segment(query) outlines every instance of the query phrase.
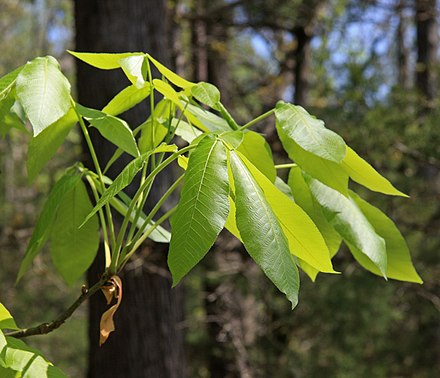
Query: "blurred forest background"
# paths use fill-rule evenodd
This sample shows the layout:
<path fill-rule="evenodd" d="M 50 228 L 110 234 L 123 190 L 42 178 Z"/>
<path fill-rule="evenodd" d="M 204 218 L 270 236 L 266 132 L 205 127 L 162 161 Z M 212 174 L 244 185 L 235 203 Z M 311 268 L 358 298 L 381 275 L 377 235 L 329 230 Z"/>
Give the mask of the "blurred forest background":
<path fill-rule="evenodd" d="M 201 267 L 196 268 L 184 281 L 185 317 L 179 325 L 185 332 L 186 371 L 175 376 L 207 377 L 439 377 L 440 373 L 440 119 L 439 3 L 432 0 L 162 0 L 168 12 L 171 65 L 182 75 L 192 80 L 212 82 L 221 89 L 223 101 L 240 123 L 262 113 L 281 99 L 305 106 L 311 113 L 326 121 L 327 126 L 341 134 L 348 143 L 411 198 L 390 198 L 358 189 L 364 197 L 385 211 L 395 220 L 408 242 L 416 268 L 424 280 L 423 286 L 384 280 L 361 269 L 344 247 L 333 263 L 342 275 L 320 275 L 314 284 L 303 274 L 299 305 L 292 313 L 288 302 L 246 257 L 240 246 L 225 233 Z M 14 286 L 16 273 L 44 197 L 63 168 L 80 154 L 80 135 L 70 134 L 68 142 L 32 186 L 28 186 L 25 162 L 28 138 L 17 132 L 0 139 L 0 299 L 13 313 L 19 325 L 27 326 L 51 319 L 73 301 L 80 287 L 67 288 L 53 270 L 44 255 L 38 257 L 32 269 L 18 286 Z M 75 49 L 74 6 L 70 0 L 0 0 L 0 76 L 38 55 L 54 54 L 69 78 L 75 81 L 75 62 L 64 50 Z M 87 311 L 83 307 L 60 329 L 49 335 L 28 339 L 29 343 L 38 347 L 71 377 L 85 377 L 87 368 Z M 270 139 L 277 163 L 287 162 L 287 157 L 280 155 L 273 124 L 268 123 L 259 129 Z"/>

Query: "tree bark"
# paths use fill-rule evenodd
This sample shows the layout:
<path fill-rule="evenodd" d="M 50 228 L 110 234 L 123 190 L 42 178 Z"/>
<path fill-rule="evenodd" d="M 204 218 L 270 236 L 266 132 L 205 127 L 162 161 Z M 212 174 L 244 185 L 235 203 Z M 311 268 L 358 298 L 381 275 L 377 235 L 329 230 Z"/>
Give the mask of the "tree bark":
<path fill-rule="evenodd" d="M 436 86 L 434 65 L 436 58 L 437 37 L 436 36 L 436 0 L 416 0 L 416 18 L 417 40 L 417 53 L 416 76 L 416 87 L 425 98 L 426 100 L 431 101 L 436 97 Z"/>
<path fill-rule="evenodd" d="M 310 49 L 311 35 L 307 32 L 307 28 L 303 26 L 295 28 L 292 34 L 296 37 L 297 45 L 294 55 L 295 55 L 294 78 L 294 103 L 298 105 L 306 106 L 308 101 L 309 68 L 311 59 L 310 58 Z"/>
<path fill-rule="evenodd" d="M 127 265 L 121 277 L 123 285 L 123 301 L 115 316 L 116 329 L 102 347 L 98 346 L 100 317 L 107 307 L 102 295 L 96 295 L 91 299 L 89 310 L 89 378 L 116 377 L 132 378 L 153 377 L 173 377 L 180 378 L 185 376 L 183 345 L 183 331 L 179 325 L 183 319 L 182 293 L 180 288 L 171 289 L 171 281 L 166 265 L 167 245 L 147 243 L 135 261 Z M 121 1 L 75 0 L 76 29 L 76 51 L 101 52 L 114 52 L 141 51 L 148 52 L 164 64 L 170 65 L 171 45 L 166 0 L 129 0 Z M 79 101 L 86 106 L 100 109 L 120 90 L 129 83 L 120 70 L 108 71 L 100 71 L 78 61 L 77 68 L 77 85 Z M 113 155 L 114 148 L 91 130 L 91 136 L 97 146 L 97 153 L 102 165 Z M 147 118 L 149 109 L 145 104 L 123 115 L 131 126 L 137 126 Z M 162 184 L 165 187 L 172 177 L 160 176 L 154 184 L 159 185 L 159 190 L 153 192 L 149 203 L 154 205 L 155 199 L 159 198 Z M 98 274 L 102 272 L 102 261 L 96 261 L 89 272 L 89 282 L 96 282 Z M 109 176 L 113 176 L 124 167 L 129 158 L 125 162 L 120 160 L 114 170 L 109 172 Z"/>
<path fill-rule="evenodd" d="M 409 74 L 409 50 L 406 45 L 405 41 L 406 27 L 406 21 L 403 9 L 404 9 L 404 0 L 400 0 L 396 7 L 396 12 L 399 20 L 396 32 L 397 52 L 397 58 L 398 78 L 398 84 L 405 89 L 409 89 L 410 85 Z"/>

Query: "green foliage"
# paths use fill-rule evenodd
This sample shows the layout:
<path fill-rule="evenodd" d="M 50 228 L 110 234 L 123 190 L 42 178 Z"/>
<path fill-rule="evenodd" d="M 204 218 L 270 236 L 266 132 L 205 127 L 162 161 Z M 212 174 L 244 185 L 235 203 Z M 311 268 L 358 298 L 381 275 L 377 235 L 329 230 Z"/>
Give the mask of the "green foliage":
<path fill-rule="evenodd" d="M 59 369 L 55 367 L 43 357 L 39 351 L 30 347 L 20 340 L 12 337 L 5 337 L 3 330 L 12 329 L 18 329 L 8 310 L 0 303 L 0 375 L 5 378 L 10 377 L 14 377 L 45 378 L 62 378 L 67 377 Z"/>
<path fill-rule="evenodd" d="M 74 56 L 100 69 L 122 69 L 130 83 L 100 111 L 76 103 L 70 96 L 70 86 L 53 57 L 36 58 L 17 72 L 0 79 L 2 89 L 2 116 L 14 113 L 13 104 L 22 107 L 32 126 L 34 135 L 29 144 L 28 176 L 33 180 L 62 143 L 75 123 L 79 125 L 92 156 L 94 169 L 86 169 L 78 164 L 69 169 L 54 186 L 43 208 L 18 273 L 19 280 L 46 243 L 50 240 L 50 254 L 56 269 L 70 286 L 87 270 L 96 254 L 101 233 L 104 246 L 105 272 L 90 294 L 103 288 L 110 293 L 109 285 L 120 280 L 115 278 L 147 238 L 170 244 L 168 261 L 175 285 L 197 265 L 213 245 L 222 229 L 226 228 L 241 240 L 248 253 L 279 291 L 285 294 L 293 308 L 298 302 L 299 266 L 314 280 L 319 272 L 334 273 L 332 261 L 343 239 L 355 257 L 367 270 L 385 277 L 412 282 L 422 283 L 411 262 L 405 241 L 391 220 L 348 188 L 349 177 L 372 190 L 396 196 L 405 196 L 346 145 L 342 138 L 301 107 L 281 102 L 273 109 L 240 127 L 221 102 L 219 90 L 209 83 L 192 83 L 178 76 L 149 55 L 141 53 L 99 54 L 71 52 Z M 275 113 L 276 129 L 284 148 L 293 162 L 275 167 L 270 147 L 264 137 L 248 128 Z M 166 173 L 177 161 L 186 171 L 171 185 L 148 213 L 143 210 L 157 175 Z M 98 130 L 103 137 L 115 145 L 116 151 L 104 171 L 96 156 L 86 123 Z M 151 114 L 134 132 L 119 115 L 146 99 L 150 100 Z M 9 352 L 5 368 L 23 371 L 25 358 L 15 361 L 12 350 L 25 348 L 9 339 L 18 333 L 4 333 L 9 337 L 0 340 Z M 104 176 L 105 170 L 125 152 L 133 158 L 113 181 Z M 184 179 L 179 204 L 170 206 L 168 199 Z M 277 176 L 277 168 L 291 168 L 288 184 Z M 42 357 L 35 357 L 37 372 L 49 365 Z M 115 227 L 112 209 L 123 215 L 121 226 Z M 176 134 L 189 144 L 180 148 L 173 141 Z M 133 184 L 137 187 L 131 197 L 122 191 Z M 164 76 L 153 78 L 151 63 Z M 161 225 L 169 219 L 171 224 L 171 234 Z M 44 333 L 44 327 L 22 331 Z M 90 201 L 85 184 L 89 185 L 94 205 Z M 162 97 L 158 104 L 154 104 L 154 96 Z M 87 297 L 83 293 L 77 305 Z M 107 321 L 106 332 L 113 327 Z M 63 320 L 72 314 L 69 309 Z"/>
<path fill-rule="evenodd" d="M 185 176 L 185 183 L 182 189 L 181 198 L 175 213 L 171 219 L 172 233 L 168 261 L 175 285 L 199 262 L 213 245 L 218 235 L 223 228 L 229 211 L 229 202 L 228 198 L 229 190 L 226 148 L 221 141 L 211 135 L 207 135 L 200 141 L 196 150 L 191 154 Z"/>
<path fill-rule="evenodd" d="M 230 157 L 234 182 L 236 209 L 236 222 L 244 245 L 251 256 L 281 292 L 285 293 L 287 297 L 291 302 L 293 308 L 298 302 L 299 278 L 298 270 L 290 253 L 287 239 L 279 223 L 262 190 L 237 153 L 231 152 Z"/>
<path fill-rule="evenodd" d="M 22 106 L 33 127 L 34 136 L 36 136 L 46 128 L 58 120 L 66 114 L 70 108 L 70 83 L 60 71 L 58 62 L 54 58 L 50 57 L 39 58 L 27 63 L 20 72 L 16 79 L 16 84 L 17 98 Z"/>

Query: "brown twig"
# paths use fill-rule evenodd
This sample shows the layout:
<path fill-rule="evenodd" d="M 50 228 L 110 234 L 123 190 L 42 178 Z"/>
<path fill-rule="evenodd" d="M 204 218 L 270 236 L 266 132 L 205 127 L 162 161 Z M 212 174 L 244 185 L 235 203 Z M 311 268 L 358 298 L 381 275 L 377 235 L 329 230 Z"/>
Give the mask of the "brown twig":
<path fill-rule="evenodd" d="M 10 336 L 16 338 L 22 338 L 35 335 L 40 335 L 47 334 L 60 327 L 75 311 L 81 304 L 98 291 L 99 291 L 103 284 L 108 280 L 109 276 L 107 273 L 104 273 L 100 280 L 89 289 L 84 289 L 84 286 L 81 294 L 76 301 L 53 321 L 47 323 L 43 323 L 34 327 L 20 329 L 9 332 L 5 332 L 5 336 Z"/>

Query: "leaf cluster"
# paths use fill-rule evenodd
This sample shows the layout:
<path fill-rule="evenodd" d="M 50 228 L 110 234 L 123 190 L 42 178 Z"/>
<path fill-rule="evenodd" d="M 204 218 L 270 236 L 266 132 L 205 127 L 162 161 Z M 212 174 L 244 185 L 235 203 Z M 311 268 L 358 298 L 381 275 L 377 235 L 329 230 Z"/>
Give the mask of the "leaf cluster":
<path fill-rule="evenodd" d="M 30 180 L 34 179 L 56 152 L 74 126 L 78 123 L 93 159 L 94 171 L 78 163 L 68 169 L 51 190 L 36 225 L 18 274 L 19 280 L 46 243 L 50 243 L 50 254 L 55 267 L 68 284 L 73 285 L 88 268 L 96 256 L 100 239 L 104 243 L 105 269 L 99 286 L 117 282 L 117 288 L 122 294 L 122 283 L 117 275 L 146 239 L 169 244 L 168 263 L 175 285 L 199 263 L 212 247 L 224 227 L 240 240 L 251 257 L 279 290 L 284 293 L 294 308 L 298 302 L 299 267 L 314 281 L 319 272 L 334 273 L 332 259 L 343 242 L 348 246 L 354 258 L 366 269 L 382 277 L 418 283 L 422 282 L 412 264 L 406 242 L 390 218 L 348 188 L 350 179 L 373 191 L 389 195 L 406 197 L 344 142 L 341 136 L 325 127 L 324 122 L 309 114 L 304 108 L 280 101 L 275 108 L 243 125 L 238 124 L 223 105 L 218 89 L 209 83 L 193 83 L 182 78 L 145 53 L 103 54 L 70 52 L 77 58 L 101 70 L 121 69 L 127 77 L 128 86 L 120 92 L 102 109 L 92 109 L 78 103 L 71 97 L 69 84 L 55 59 L 49 56 L 35 59 L 0 79 L 0 134 L 7 134 L 14 128 L 32 134 L 29 142 L 27 166 Z M 292 163 L 275 166 L 270 147 L 263 136 L 249 129 L 266 117 L 273 117 L 279 138 Z M 157 175 L 178 162 L 182 172 L 149 213 L 145 213 L 144 208 Z M 104 168 L 99 162 L 88 129 L 94 128 L 118 149 Z M 150 101 L 151 115 L 134 131 L 120 115 L 143 101 Z M 106 176 L 107 170 L 124 153 L 133 158 L 114 180 Z M 115 296 L 118 302 L 103 317 L 101 333 L 105 332 L 104 342 L 114 327 L 111 319 L 123 296 Z M 169 196 L 181 186 L 180 199 L 177 205 L 158 217 Z M 0 354 L 0 366 L 13 371 L 22 371 L 5 357 Z M 130 198 L 123 190 L 134 182 L 139 177 L 136 193 Z M 17 346 L 0 333 L 2 351 Z M 276 173 L 281 169 L 289 169 L 289 180 L 285 183 Z M 124 217 L 120 228 L 115 227 L 113 209 Z M 152 77 L 152 66 L 159 71 L 161 78 Z M 161 225 L 169 218 L 171 231 Z M 16 325 L 9 322 L 3 329 L 13 329 Z M 32 131 L 25 127 L 28 120 Z"/>

